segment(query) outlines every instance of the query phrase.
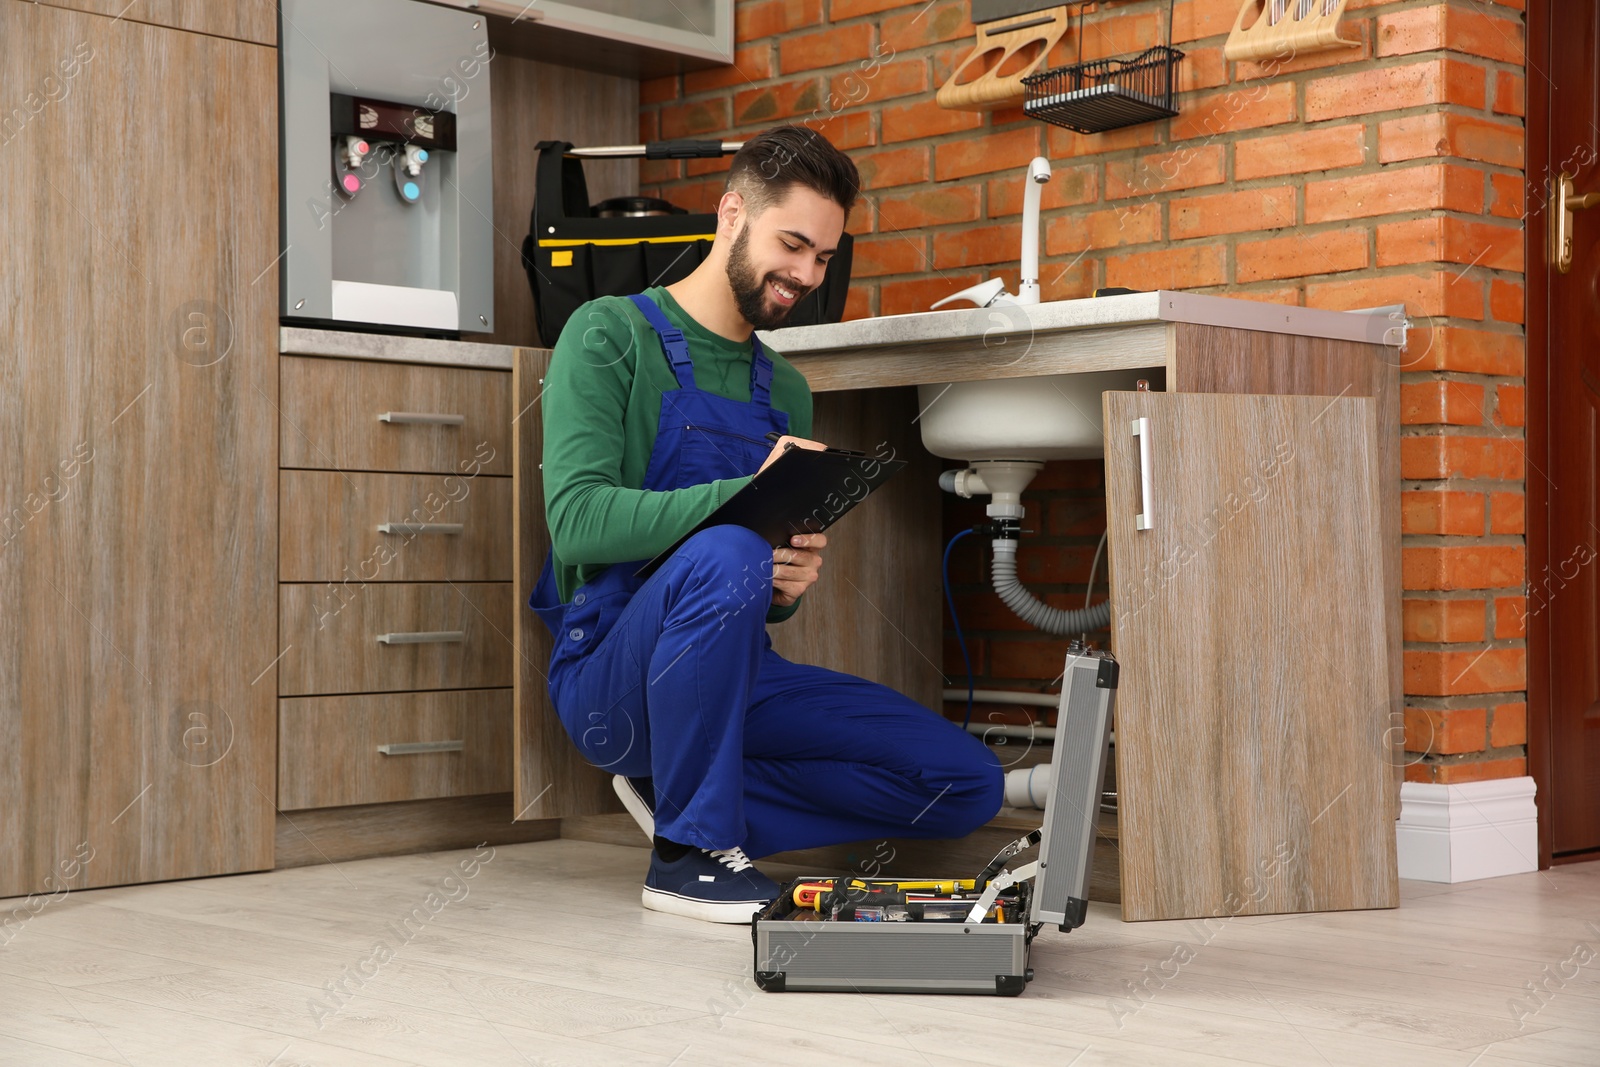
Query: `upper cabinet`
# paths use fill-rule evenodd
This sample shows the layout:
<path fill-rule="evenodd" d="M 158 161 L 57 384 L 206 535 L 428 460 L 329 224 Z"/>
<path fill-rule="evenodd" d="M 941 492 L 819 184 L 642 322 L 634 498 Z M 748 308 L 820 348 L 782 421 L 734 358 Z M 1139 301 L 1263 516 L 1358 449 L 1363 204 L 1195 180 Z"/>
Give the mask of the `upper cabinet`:
<path fill-rule="evenodd" d="M 532 4 L 521 0 L 440 0 L 489 15 L 490 41 L 496 50 L 533 59 L 639 79 L 732 64 L 734 51 L 734 0 L 682 0 L 661 4 L 642 4 L 632 0 L 573 0 Z"/>
<path fill-rule="evenodd" d="M 136 4 L 125 0 L 42 0 L 46 5 L 113 17 L 122 20 L 172 28 L 271 46 L 278 44 L 276 3 L 252 2 L 241 3 L 236 0 L 140 0 Z"/>

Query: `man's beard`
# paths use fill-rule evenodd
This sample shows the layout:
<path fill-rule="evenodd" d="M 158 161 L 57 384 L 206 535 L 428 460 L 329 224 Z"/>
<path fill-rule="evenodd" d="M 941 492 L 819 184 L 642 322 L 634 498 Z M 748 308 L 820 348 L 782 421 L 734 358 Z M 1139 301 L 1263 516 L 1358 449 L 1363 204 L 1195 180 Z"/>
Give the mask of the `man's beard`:
<path fill-rule="evenodd" d="M 735 241 L 731 249 L 726 269 L 731 289 L 741 316 L 757 330 L 770 330 L 782 325 L 807 292 L 801 288 L 791 289 L 797 294 L 794 304 L 786 307 L 768 299 L 767 280 L 777 280 L 787 289 L 789 285 L 773 273 L 757 279 L 750 260 L 748 247 L 749 231 L 747 226 Z"/>

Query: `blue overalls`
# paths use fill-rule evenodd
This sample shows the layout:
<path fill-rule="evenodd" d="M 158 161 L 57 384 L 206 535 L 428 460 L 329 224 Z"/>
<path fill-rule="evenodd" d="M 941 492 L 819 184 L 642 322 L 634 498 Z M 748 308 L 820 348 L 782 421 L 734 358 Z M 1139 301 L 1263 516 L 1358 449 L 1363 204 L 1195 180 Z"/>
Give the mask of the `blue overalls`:
<path fill-rule="evenodd" d="M 965 835 L 997 814 L 1003 793 L 999 761 L 971 734 L 886 686 L 820 667 L 791 663 L 773 651 L 764 623 L 771 604 L 773 550 L 759 535 L 739 526 L 718 526 L 693 536 L 646 581 L 633 577 L 643 561 L 613 564 L 562 605 L 549 558 L 529 602 L 556 637 L 548 674 L 552 704 L 579 751 L 590 763 L 618 775 L 654 778 L 656 833 L 671 841 L 711 849 L 741 846 L 752 858 L 797 848 L 891 837 L 953 838 Z M 771 450 L 766 433 L 787 431 L 787 414 L 770 407 L 771 361 L 752 334 L 751 400 L 746 404 L 697 389 L 687 341 L 647 296 L 631 297 L 656 331 L 680 388 L 665 392 L 643 488 L 659 492 L 755 473 Z"/>

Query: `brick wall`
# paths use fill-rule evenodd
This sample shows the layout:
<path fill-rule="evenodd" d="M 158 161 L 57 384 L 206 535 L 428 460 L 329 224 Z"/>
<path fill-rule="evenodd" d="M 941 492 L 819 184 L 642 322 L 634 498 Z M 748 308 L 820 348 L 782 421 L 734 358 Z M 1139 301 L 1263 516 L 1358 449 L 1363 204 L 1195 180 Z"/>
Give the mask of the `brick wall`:
<path fill-rule="evenodd" d="M 967 53 L 975 35 L 962 0 L 754 0 L 738 3 L 736 66 L 641 83 L 641 137 L 743 136 L 780 122 L 808 122 L 854 156 L 863 175 L 863 197 L 849 225 L 857 240 L 849 317 L 907 312 L 998 272 L 1015 289 L 1023 170 L 1032 155 L 1046 154 L 1056 172 L 1044 195 L 1041 279 L 1044 300 L 1087 296 L 1099 285 L 1180 288 L 1332 310 L 1404 302 L 1417 325 L 1402 376 L 1406 730 L 1411 780 L 1447 782 L 1525 774 L 1523 330 L 1523 34 L 1521 0 L 1351 0 L 1344 22 L 1361 46 L 1265 64 L 1225 62 L 1221 49 L 1241 0 L 1183 0 L 1174 7 L 1173 42 L 1185 51 L 1178 118 L 1084 137 L 1025 118 L 1019 108 L 986 114 L 940 110 L 932 94 Z M 1101 477 L 1094 463 L 1053 463 L 1029 491 L 1023 574 L 1053 604 L 1078 607 L 1105 513 Z M 966 540 L 953 571 L 981 685 L 1038 689 L 1060 669 L 1061 644 L 1019 627 L 985 589 L 978 548 Z M 1085 8 L 1083 58 L 1129 54 L 1163 39 L 1167 0 L 1125 0 Z M 692 210 L 710 210 L 720 194 L 724 161 L 642 163 L 642 185 Z M 951 500 L 945 516 L 949 533 L 981 517 L 981 509 Z M 1049 67 L 1076 59 L 1080 43 L 1069 33 L 1048 59 Z M 953 680 L 964 673 L 952 639 L 944 659 Z"/>

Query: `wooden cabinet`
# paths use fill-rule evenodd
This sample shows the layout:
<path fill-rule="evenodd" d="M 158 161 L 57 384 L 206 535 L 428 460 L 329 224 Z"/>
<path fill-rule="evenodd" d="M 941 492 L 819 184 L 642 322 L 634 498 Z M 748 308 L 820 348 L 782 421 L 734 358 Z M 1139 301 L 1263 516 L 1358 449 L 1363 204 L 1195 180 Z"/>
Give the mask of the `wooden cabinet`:
<path fill-rule="evenodd" d="M 272 866 L 276 535 L 276 336 L 277 173 L 269 153 L 277 134 L 276 56 L 272 48 L 51 6 L 0 3 L 0 99 L 6 102 L 0 157 L 0 241 L 11 263 L 0 275 L 6 339 L 0 394 L 0 505 L 5 509 L 0 585 L 11 620 L 0 637 L 0 896 L 263 869 Z"/>
<path fill-rule="evenodd" d="M 40 0 L 53 6 L 113 18 L 271 46 L 277 43 L 277 4 L 241 2 L 237 0 L 100 0 Z"/>
<path fill-rule="evenodd" d="M 511 580 L 510 375 L 503 371 L 284 355 L 280 417 L 282 514 L 279 603 L 279 804 L 285 811 L 510 792 L 511 771 L 514 594 Z"/>

